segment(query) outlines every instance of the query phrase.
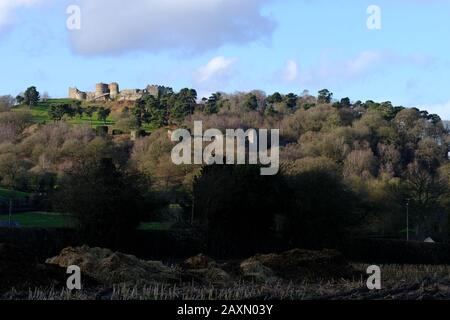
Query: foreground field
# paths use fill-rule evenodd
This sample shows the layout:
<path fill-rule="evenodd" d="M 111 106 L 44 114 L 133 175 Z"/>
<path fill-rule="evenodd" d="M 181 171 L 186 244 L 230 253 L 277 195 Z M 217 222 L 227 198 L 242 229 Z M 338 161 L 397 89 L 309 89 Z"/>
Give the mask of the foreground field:
<path fill-rule="evenodd" d="M 296 284 L 283 282 L 262 284 L 239 282 L 227 287 L 209 285 L 183 284 L 178 285 L 157 283 L 152 285 L 138 286 L 132 286 L 125 284 L 73 292 L 62 290 L 35 288 L 25 292 L 12 291 L 4 295 L 2 299 L 49 300 L 93 300 L 97 299 L 106 300 L 274 300 L 412 300 L 450 300 L 450 266 L 432 266 L 424 265 L 414 266 L 385 265 L 381 266 L 383 274 L 383 289 L 378 291 L 367 290 L 365 278 L 349 280 L 338 279 L 329 281 L 307 282 Z M 363 274 L 368 265 L 354 264 L 353 266 Z"/>
<path fill-rule="evenodd" d="M 178 262 L 167 262 L 147 260 L 107 249 L 84 246 L 80 247 L 66 247 L 57 255 L 40 262 L 19 247 L 0 243 L 0 299 L 11 300 L 450 300 L 450 265 L 433 266 L 429 265 L 396 265 L 390 264 L 380 265 L 382 290 L 369 290 L 366 283 L 369 276 L 365 273 L 370 264 L 348 263 L 340 252 L 332 250 L 311 251 L 302 249 L 297 249 L 281 253 L 255 255 L 246 259 L 217 261 L 201 254 Z M 67 268 L 74 265 L 79 266 L 82 272 L 82 290 L 71 292 L 66 289 Z"/>

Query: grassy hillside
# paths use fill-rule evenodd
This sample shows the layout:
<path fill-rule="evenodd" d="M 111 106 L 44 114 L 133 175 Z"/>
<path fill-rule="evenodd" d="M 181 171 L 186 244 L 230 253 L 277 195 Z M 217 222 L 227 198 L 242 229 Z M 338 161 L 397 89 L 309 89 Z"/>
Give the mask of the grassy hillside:
<path fill-rule="evenodd" d="M 52 104 L 70 104 L 75 102 L 71 99 L 50 99 L 45 102 L 39 102 L 37 106 L 30 109 L 28 106 L 21 106 L 14 109 L 17 110 L 27 110 L 32 112 L 33 120 L 37 123 L 46 123 L 53 122 L 48 113 Z M 94 126 L 100 126 L 105 125 L 103 121 L 97 120 L 97 116 L 95 113 L 92 119 L 84 115 L 80 118 L 76 117 L 72 119 L 64 119 L 68 122 L 72 124 L 88 124 Z M 108 118 L 106 125 L 110 126 L 114 126 L 117 120 L 113 112 Z"/>
<path fill-rule="evenodd" d="M 4 198 L 9 199 L 9 198 L 18 199 L 25 199 L 29 196 L 27 193 L 15 191 L 0 188 L 0 198 Z"/>
<path fill-rule="evenodd" d="M 103 102 L 91 103 L 85 102 L 81 105 L 85 108 L 89 106 L 98 106 L 107 108 L 111 110 L 111 114 L 107 119 L 106 123 L 98 120 L 97 113 L 95 113 L 91 119 L 85 115 L 81 117 L 68 118 L 66 117 L 62 120 L 74 125 L 81 125 L 86 124 L 92 127 L 102 126 L 106 125 L 114 128 L 120 118 L 120 115 L 125 107 L 132 108 L 135 103 L 128 101 L 110 101 L 108 102 Z M 53 122 L 49 115 L 49 111 L 52 104 L 71 104 L 75 102 L 75 100 L 69 99 L 50 99 L 45 102 L 39 102 L 37 106 L 30 109 L 29 106 L 24 105 L 15 108 L 14 111 L 26 110 L 31 112 L 34 123 L 44 124 L 51 123 Z M 144 124 L 142 128 L 147 132 L 151 132 L 158 128 L 156 128 L 150 124 Z"/>

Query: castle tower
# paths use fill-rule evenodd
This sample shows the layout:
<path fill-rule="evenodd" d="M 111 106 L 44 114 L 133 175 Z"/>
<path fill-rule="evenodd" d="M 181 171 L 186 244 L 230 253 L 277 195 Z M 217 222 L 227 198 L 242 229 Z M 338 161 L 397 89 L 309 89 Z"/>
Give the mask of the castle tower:
<path fill-rule="evenodd" d="M 109 84 L 109 89 L 110 97 L 111 99 L 115 99 L 119 94 L 119 87 L 118 83 L 112 82 L 114 83 Z"/>
<path fill-rule="evenodd" d="M 109 86 L 106 84 L 102 83 L 98 83 L 97 85 L 96 83 L 96 87 L 95 96 L 97 97 L 104 96 L 104 95 L 109 93 Z"/>
<path fill-rule="evenodd" d="M 148 85 L 146 89 L 147 93 L 157 98 L 160 96 L 160 87 L 156 85 Z"/>

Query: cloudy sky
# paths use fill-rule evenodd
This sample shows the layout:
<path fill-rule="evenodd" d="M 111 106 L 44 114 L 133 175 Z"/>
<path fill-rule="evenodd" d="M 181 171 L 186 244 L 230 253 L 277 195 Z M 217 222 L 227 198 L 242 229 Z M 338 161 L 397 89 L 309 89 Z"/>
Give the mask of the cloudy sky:
<path fill-rule="evenodd" d="M 336 98 L 349 96 L 353 100 L 391 100 L 395 105 L 415 106 L 430 110 L 450 120 L 450 4 L 450 0 L 241 0 L 0 0 L 0 94 L 17 94 L 29 85 L 36 85 L 41 92 L 46 91 L 53 97 L 66 97 L 68 86 L 76 86 L 83 90 L 92 90 L 96 82 L 119 82 L 122 88 L 142 88 L 149 84 L 164 84 L 179 89 L 185 87 L 195 87 L 202 96 L 218 90 L 229 92 L 260 89 L 270 93 L 275 91 L 300 93 L 307 88 L 312 94 L 323 88 L 333 91 Z M 367 10 L 372 4 L 381 8 L 381 29 L 368 29 L 367 22 L 371 15 Z M 76 28 L 79 20 L 81 29 Z"/>

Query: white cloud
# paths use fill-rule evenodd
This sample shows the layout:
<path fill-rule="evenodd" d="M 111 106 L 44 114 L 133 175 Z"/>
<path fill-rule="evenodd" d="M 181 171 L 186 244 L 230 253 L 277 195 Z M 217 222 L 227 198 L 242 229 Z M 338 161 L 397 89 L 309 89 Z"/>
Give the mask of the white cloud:
<path fill-rule="evenodd" d="M 135 0 L 126 2 L 122 0 L 79 0 L 82 14 L 81 30 L 71 31 L 71 43 L 75 52 L 86 55 L 118 54 L 130 51 L 147 51 L 151 52 L 174 51 L 191 54 L 198 53 L 218 48 L 225 44 L 242 44 L 257 40 L 270 38 L 275 26 L 274 22 L 261 14 L 261 9 L 268 0 L 164 0 Z"/>
<path fill-rule="evenodd" d="M 306 70 L 301 76 L 301 81 L 304 83 L 317 83 L 338 80 L 348 80 L 364 76 L 375 70 L 379 65 L 382 62 L 387 58 L 386 54 L 374 51 L 365 51 L 352 58 L 343 61 L 339 61 L 326 58 L 322 58 L 318 64 Z"/>
<path fill-rule="evenodd" d="M 218 80 L 230 76 L 232 67 L 237 60 L 237 58 L 228 58 L 221 56 L 212 59 L 205 65 L 200 67 L 197 71 L 195 77 L 197 82 L 201 83 Z"/>
<path fill-rule="evenodd" d="M 344 63 L 344 67 L 348 70 L 348 75 L 352 77 L 353 76 L 358 76 L 364 74 L 369 70 L 370 70 L 376 66 L 385 59 L 387 58 L 386 54 L 380 52 L 372 51 L 364 51 L 359 55 L 354 58 L 349 60 Z"/>
<path fill-rule="evenodd" d="M 37 5 L 43 2 L 45 0 L 0 0 L 0 32 L 6 27 L 13 23 L 16 17 L 14 13 L 16 9 L 25 7 L 29 7 Z"/>
<path fill-rule="evenodd" d="M 286 62 L 286 65 L 283 73 L 283 77 L 285 81 L 292 82 L 296 80 L 297 80 L 299 72 L 298 67 L 298 63 L 294 60 L 291 59 Z"/>
<path fill-rule="evenodd" d="M 433 59 L 427 56 L 415 54 L 405 55 L 401 55 L 394 53 L 383 51 L 369 51 L 364 51 L 353 57 L 345 60 L 337 60 L 324 57 L 316 64 L 299 74 L 300 79 L 302 84 L 329 84 L 335 82 L 359 80 L 366 77 L 383 71 L 387 67 L 411 66 L 418 67 L 426 67 L 430 66 L 434 63 Z"/>

